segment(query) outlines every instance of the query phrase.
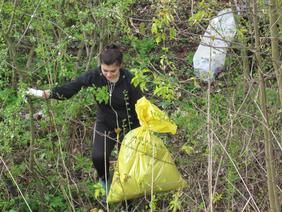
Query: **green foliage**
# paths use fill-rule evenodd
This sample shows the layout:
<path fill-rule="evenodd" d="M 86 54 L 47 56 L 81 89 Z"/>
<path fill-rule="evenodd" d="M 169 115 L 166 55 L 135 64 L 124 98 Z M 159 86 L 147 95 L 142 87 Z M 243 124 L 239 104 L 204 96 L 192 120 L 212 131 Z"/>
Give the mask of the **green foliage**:
<path fill-rule="evenodd" d="M 109 99 L 109 94 L 108 89 L 105 85 L 105 87 L 99 88 L 97 88 L 96 93 L 96 100 L 100 103 L 105 102 L 103 103 L 108 103 Z"/>
<path fill-rule="evenodd" d="M 226 193 L 227 191 L 226 199 L 227 197 L 227 202 L 231 203 L 233 197 L 235 192 L 235 184 L 239 179 L 239 177 L 235 169 L 235 168 L 230 160 L 228 160 L 227 163 L 227 176 L 226 178 L 227 182 Z M 237 140 L 233 140 L 228 146 L 228 149 L 227 149 L 232 158 L 236 162 L 235 158 L 236 159 L 240 153 L 240 145 Z"/>
<path fill-rule="evenodd" d="M 176 2 L 172 1 L 162 1 L 157 4 L 159 4 L 156 13 L 156 17 L 153 18 L 153 22 L 151 27 L 151 31 L 154 36 L 155 34 L 155 40 L 157 44 L 168 39 L 174 39 L 176 36 L 176 29 L 172 26 L 173 20 L 174 22 L 173 12 L 173 8 Z"/>
<path fill-rule="evenodd" d="M 222 194 L 220 194 L 216 192 L 215 192 L 213 196 L 213 203 L 216 203 L 222 199 Z"/>
<path fill-rule="evenodd" d="M 175 88 L 176 84 L 173 80 L 169 79 L 164 75 L 156 74 L 152 74 L 150 70 L 146 68 L 140 69 L 135 68 L 135 69 L 130 70 L 135 74 L 135 76 L 132 80 L 133 85 L 137 86 L 138 85 L 139 85 L 142 91 L 146 91 L 153 87 L 153 94 L 160 97 L 165 100 L 170 101 L 174 100 L 175 98 Z"/>
<path fill-rule="evenodd" d="M 205 202 L 203 201 L 199 204 L 198 209 L 203 210 L 205 209 Z"/>
<path fill-rule="evenodd" d="M 54 210 L 65 210 L 67 209 L 65 200 L 64 199 L 62 196 L 57 196 L 50 194 L 46 194 L 44 197 L 44 201 L 45 199 L 47 206 L 48 204 L 50 208 Z"/>
<path fill-rule="evenodd" d="M 180 127 L 185 130 L 185 134 L 190 135 L 192 135 L 196 130 L 201 128 L 205 123 L 205 117 L 201 112 L 194 108 L 193 104 L 203 104 L 204 99 L 198 98 L 190 98 L 190 101 L 181 103 L 178 108 L 172 115 L 173 119 L 179 127 Z"/>
<path fill-rule="evenodd" d="M 181 196 L 180 192 L 175 192 L 177 193 L 173 194 L 173 199 L 170 201 L 169 206 L 170 204 L 169 209 L 174 212 L 175 212 L 180 210 L 181 208 L 181 202 L 180 198 Z"/>
<path fill-rule="evenodd" d="M 175 99 L 175 85 L 172 80 L 168 80 L 164 77 L 166 76 L 156 75 L 154 75 L 154 82 L 155 86 L 153 94 L 162 98 L 165 100 L 171 101 Z"/>
<path fill-rule="evenodd" d="M 77 155 L 74 156 L 75 160 L 75 162 L 76 166 L 74 167 L 76 171 L 82 170 L 86 173 L 91 173 L 93 168 L 91 163 L 92 163 L 90 159 L 91 158 L 88 158 L 82 155 L 77 154 Z"/>
<path fill-rule="evenodd" d="M 194 151 L 193 147 L 187 144 L 184 144 L 181 148 L 182 151 L 189 155 Z"/>
<path fill-rule="evenodd" d="M 151 210 L 152 211 L 156 211 L 157 207 L 157 200 L 155 195 L 154 194 L 151 198 L 151 202 L 150 200 L 149 206 Z"/>
<path fill-rule="evenodd" d="M 124 51 L 124 66 L 128 66 L 136 74 L 131 83 L 140 86 L 142 90 L 170 113 L 178 128 L 178 132 L 167 143 L 180 171 L 192 187 L 187 190 L 174 193 L 172 197 L 167 193 L 154 195 L 149 205 L 144 206 L 145 210 L 195 211 L 204 210 L 208 202 L 205 189 L 206 185 L 207 123 L 207 86 L 194 77 L 192 68 L 194 51 L 197 45 L 195 34 L 199 33 L 219 9 L 229 7 L 226 1 L 194 1 L 193 9 L 184 1 L 167 0 L 157 1 L 116 0 L 102 1 L 35 1 L 26 0 L 22 1 L 1 1 L 0 12 L 0 153 L 33 210 L 60 211 L 71 211 L 69 200 L 73 202 L 77 211 L 85 211 L 101 207 L 96 200 L 105 194 L 101 184 L 93 184 L 96 177 L 92 166 L 90 154 L 92 128 L 95 117 L 94 105 L 98 102 L 107 103 L 109 99 L 107 87 L 82 89 L 79 94 L 66 101 L 47 101 L 36 99 L 31 100 L 34 112 L 43 111 L 44 117 L 40 120 L 33 120 L 35 141 L 31 144 L 31 116 L 28 103 L 22 98 L 27 87 L 43 88 L 47 89 L 75 78 L 85 71 L 97 65 L 98 54 L 106 43 L 121 43 Z M 226 64 L 226 71 L 212 84 L 211 105 L 212 128 L 215 135 L 224 143 L 228 152 L 236 164 L 244 179 L 249 179 L 251 183 L 258 179 L 251 187 L 255 199 L 262 211 L 267 211 L 265 175 L 261 168 L 264 164 L 262 149 L 261 113 L 257 107 L 257 76 L 255 60 L 249 57 L 252 67 L 249 93 L 244 93 L 241 60 L 237 52 L 229 51 Z M 213 197 L 214 210 L 241 210 L 245 201 L 238 193 L 239 189 L 244 195 L 245 189 L 232 163 L 224 159 L 220 169 L 216 192 Z M 266 80 L 269 116 L 272 140 L 276 141 L 280 135 L 279 102 L 277 96 L 277 80 Z M 0 208 L 4 211 L 28 210 L 21 196 L 12 196 L 4 178 L 8 177 L 7 170 L 3 169 L 0 174 Z M 236 44 L 240 43 L 239 48 L 243 47 L 243 41 L 247 43 L 246 50 L 253 51 L 253 44 L 250 39 L 252 30 L 250 20 L 242 18 L 238 27 Z M 269 36 L 268 23 L 268 7 L 263 0 L 259 4 L 259 14 L 263 41 Z M 263 65 L 266 71 L 265 77 L 272 74 L 270 42 L 262 42 Z M 219 159 L 224 154 L 216 139 L 213 154 L 214 167 L 218 167 Z M 274 141 L 275 155 L 279 155 L 280 151 Z M 33 163 L 30 167 L 30 154 L 33 150 Z M 136 200 L 138 207 L 144 199 Z M 282 173 L 278 169 L 277 176 Z M 232 46 L 233 51 L 237 46 Z"/>
<path fill-rule="evenodd" d="M 207 2 L 203 0 L 198 2 L 197 1 L 198 6 L 197 8 L 197 12 L 195 13 L 190 17 L 189 16 L 188 23 L 191 25 L 199 24 L 201 22 L 205 19 L 211 17 L 211 13 L 208 11 L 212 11 L 210 9 L 212 1 L 211 1 L 207 3 Z"/>
<path fill-rule="evenodd" d="M 0 88 L 3 88 L 6 84 L 7 86 L 8 78 L 10 75 L 8 71 L 7 64 L 8 53 L 8 49 L 5 43 L 1 33 L 0 34 Z"/>
<path fill-rule="evenodd" d="M 186 56 L 186 62 L 191 65 L 193 64 L 193 59 L 194 53 L 192 52 L 188 52 Z"/>
<path fill-rule="evenodd" d="M 146 57 L 148 53 L 150 53 L 151 50 L 156 47 L 156 44 L 154 40 L 155 39 L 149 38 L 138 39 L 137 37 L 133 36 L 131 39 L 131 44 L 133 48 L 135 48 L 140 55 L 140 56 L 145 57 Z"/>
<path fill-rule="evenodd" d="M 109 94 L 108 87 L 106 86 L 100 87 L 102 88 L 96 88 L 95 86 L 91 86 L 93 87 L 90 87 L 86 89 L 86 93 L 84 94 L 94 95 L 95 98 L 98 103 L 103 103 L 107 104 L 109 100 Z"/>
<path fill-rule="evenodd" d="M 199 11 L 192 16 L 188 19 L 189 24 L 193 25 L 202 21 L 202 20 L 207 14 L 205 11 L 201 10 Z"/>
<path fill-rule="evenodd" d="M 130 70 L 135 74 L 135 75 L 133 79 L 132 78 L 132 82 L 134 86 L 138 86 L 138 84 L 143 92 L 149 89 L 147 87 L 147 83 L 151 82 L 150 81 L 150 76 L 147 74 L 151 71 L 150 70 L 146 68 L 140 69 L 142 70 L 135 68 Z"/>
<path fill-rule="evenodd" d="M 94 192 L 94 197 L 97 199 L 100 197 L 105 195 L 105 190 L 100 182 L 98 183 L 97 183 L 93 185 L 94 190 L 95 194 Z"/>
<path fill-rule="evenodd" d="M 7 88 L 0 92 L 0 99 L 2 104 L 2 108 L 0 111 L 0 118 L 3 119 L 0 123 L 1 126 L 0 131 L 1 135 L 0 146 L 1 151 L 3 154 L 11 152 L 13 146 L 18 147 L 25 146 L 27 143 L 26 137 L 28 139 L 29 133 L 25 131 L 25 127 L 27 127 L 28 122 L 21 122 L 20 117 L 20 113 L 24 103 L 22 99 L 15 96 L 15 90 Z M 15 142 L 19 140 L 21 142 Z"/>

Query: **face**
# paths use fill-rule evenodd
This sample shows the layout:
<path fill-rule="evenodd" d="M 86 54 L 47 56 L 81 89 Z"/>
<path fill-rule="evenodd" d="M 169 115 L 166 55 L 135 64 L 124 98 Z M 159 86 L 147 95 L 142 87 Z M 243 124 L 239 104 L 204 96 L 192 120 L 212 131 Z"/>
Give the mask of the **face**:
<path fill-rule="evenodd" d="M 120 73 L 121 65 L 114 64 L 110 65 L 105 64 L 101 64 L 101 69 L 102 73 L 106 78 L 109 81 L 117 81 L 119 79 Z"/>

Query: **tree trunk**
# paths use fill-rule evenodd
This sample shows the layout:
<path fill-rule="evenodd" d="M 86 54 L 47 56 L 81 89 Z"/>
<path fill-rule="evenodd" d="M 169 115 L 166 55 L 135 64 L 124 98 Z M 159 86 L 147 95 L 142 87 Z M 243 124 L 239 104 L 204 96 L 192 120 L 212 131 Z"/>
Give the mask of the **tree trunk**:
<path fill-rule="evenodd" d="M 255 35 L 255 53 L 259 75 L 260 102 L 260 107 L 262 112 L 263 120 L 263 126 L 265 150 L 265 156 L 267 175 L 268 195 L 270 203 L 270 211 L 275 212 L 279 212 L 279 208 L 277 196 L 276 187 L 275 170 L 273 162 L 273 152 L 270 135 L 270 130 L 268 117 L 267 104 L 264 76 L 263 75 L 262 59 L 259 51 L 260 45 L 259 31 L 259 27 L 257 15 L 257 0 L 252 0 L 252 14 L 253 24 Z"/>
<path fill-rule="evenodd" d="M 241 55 L 243 66 L 244 85 L 244 92 L 246 95 L 249 89 L 249 82 L 250 78 L 249 75 L 250 71 L 248 58 L 247 49 L 246 50 L 247 43 L 245 38 L 243 38 L 242 43 L 243 47 L 241 49 L 240 55 Z"/>
<path fill-rule="evenodd" d="M 269 3 L 269 9 L 270 27 L 271 39 L 272 55 L 272 59 L 273 67 L 275 71 L 278 84 L 278 92 L 280 101 L 280 105 L 282 105 L 282 66 L 281 68 L 282 63 L 280 61 L 280 53 L 278 37 L 279 37 L 279 30 L 278 26 L 279 20 L 278 10 L 279 6 L 278 0 L 270 0 Z"/>
<path fill-rule="evenodd" d="M 212 174 L 213 170 L 213 142 L 212 133 L 211 112 L 210 114 L 211 106 L 211 83 L 209 79 L 208 86 L 208 96 L 207 101 L 208 105 L 207 112 L 207 135 L 209 152 L 208 157 L 208 182 L 209 200 L 208 212 L 213 212 L 213 188 L 212 184 L 213 180 Z"/>
<path fill-rule="evenodd" d="M 208 175 L 208 182 L 209 200 L 208 212 L 213 212 L 213 188 L 212 183 L 213 179 L 212 175 L 213 171 L 213 143 L 212 130 L 211 111 L 211 82 L 210 78 L 208 82 L 207 101 L 207 135 L 209 152 L 208 157 L 208 171 L 207 169 Z M 210 58 L 212 58 L 212 48 L 210 48 L 210 50 L 209 55 L 210 53 Z M 210 59 L 209 66 L 209 70 L 211 70 L 211 61 Z"/>
<path fill-rule="evenodd" d="M 280 109 L 282 109 L 282 64 L 280 61 L 280 50 L 281 52 L 279 45 L 279 28 L 278 24 L 280 23 L 281 24 L 279 20 L 278 8 L 280 8 L 278 0 L 270 0 L 269 5 L 269 12 L 270 26 L 271 40 L 272 54 L 272 58 L 273 68 L 274 68 L 277 80 L 278 88 L 278 93 L 280 101 Z M 281 135 L 280 133 L 280 139 L 282 145 L 282 125 L 280 128 Z"/>
<path fill-rule="evenodd" d="M 250 78 L 249 75 L 250 71 L 248 58 L 247 47 L 247 40 L 244 34 L 242 33 L 239 37 L 240 45 L 236 48 L 240 49 L 240 54 L 242 62 L 243 67 L 244 85 L 244 92 L 247 93 L 249 89 L 249 82 Z M 236 7 L 237 3 L 238 2 L 234 1 L 234 5 L 232 8 L 232 10 L 235 16 L 235 21 L 237 26 L 241 25 L 240 27 L 242 26 L 241 19 L 240 21 L 240 16 L 236 15 L 240 10 Z"/>
<path fill-rule="evenodd" d="M 12 87 L 16 89 L 17 87 L 18 82 L 19 78 L 21 79 L 19 68 L 17 62 L 17 57 L 16 48 L 13 42 L 10 38 L 6 37 L 6 41 L 8 48 L 9 56 L 11 61 L 12 67 L 11 85 Z"/>

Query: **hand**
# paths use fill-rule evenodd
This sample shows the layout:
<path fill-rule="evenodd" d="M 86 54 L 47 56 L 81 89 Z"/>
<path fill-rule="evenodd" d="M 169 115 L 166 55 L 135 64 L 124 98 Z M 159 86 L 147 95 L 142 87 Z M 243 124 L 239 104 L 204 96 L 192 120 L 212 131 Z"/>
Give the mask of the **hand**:
<path fill-rule="evenodd" d="M 50 94 L 49 90 L 43 91 L 44 90 L 39 90 L 31 88 L 28 88 L 28 90 L 26 92 L 27 95 L 36 97 L 40 98 L 44 98 L 46 99 L 48 98 Z"/>

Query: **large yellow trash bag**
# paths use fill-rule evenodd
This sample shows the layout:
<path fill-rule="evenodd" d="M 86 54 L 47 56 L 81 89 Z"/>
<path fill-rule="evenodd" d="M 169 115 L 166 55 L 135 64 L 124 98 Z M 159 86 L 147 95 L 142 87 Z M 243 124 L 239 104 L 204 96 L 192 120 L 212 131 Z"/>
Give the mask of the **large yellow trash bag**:
<path fill-rule="evenodd" d="M 108 203 L 122 201 L 142 196 L 145 194 L 150 195 L 152 187 L 153 185 L 153 193 L 186 187 L 186 183 L 181 176 L 176 167 L 171 157 L 169 152 L 164 145 L 161 139 L 152 134 L 155 132 L 176 134 L 176 124 L 171 122 L 166 114 L 158 109 L 155 105 L 151 104 L 145 97 L 140 98 L 135 105 L 139 121 L 141 126 L 129 132 L 124 138 L 119 152 L 117 165 L 116 165 L 111 187 L 107 199 Z"/>

